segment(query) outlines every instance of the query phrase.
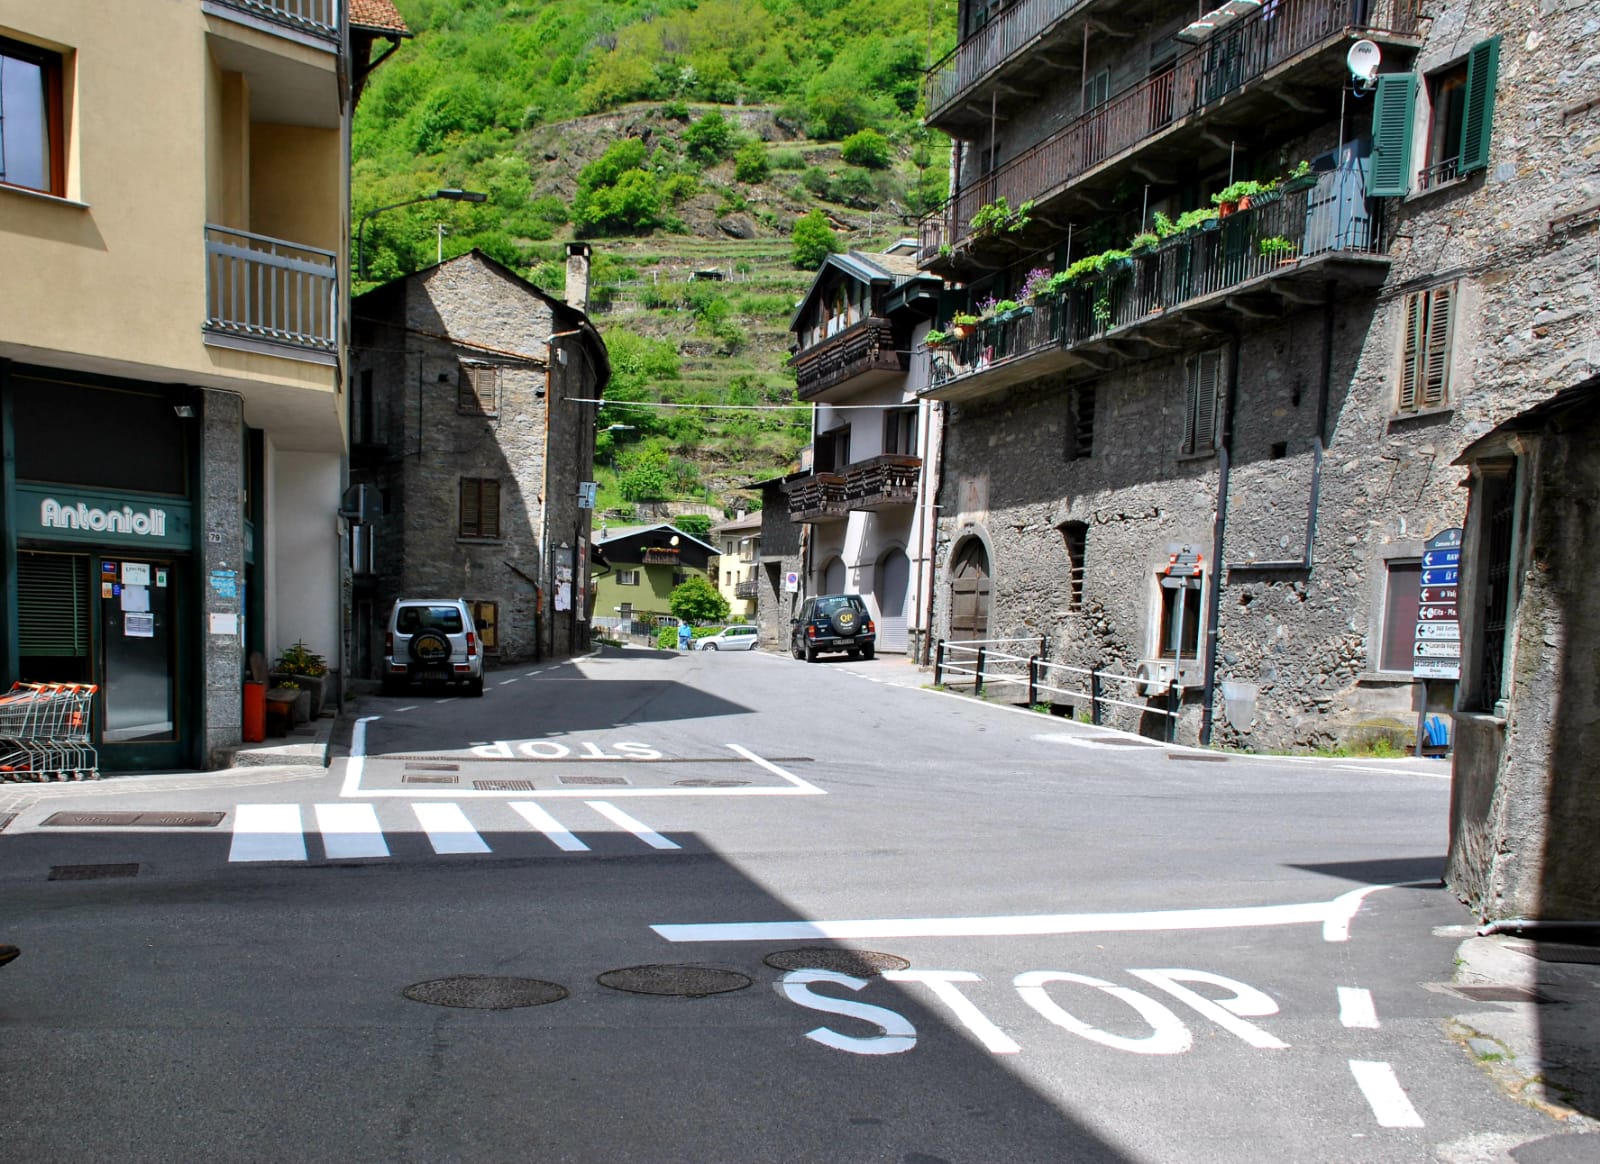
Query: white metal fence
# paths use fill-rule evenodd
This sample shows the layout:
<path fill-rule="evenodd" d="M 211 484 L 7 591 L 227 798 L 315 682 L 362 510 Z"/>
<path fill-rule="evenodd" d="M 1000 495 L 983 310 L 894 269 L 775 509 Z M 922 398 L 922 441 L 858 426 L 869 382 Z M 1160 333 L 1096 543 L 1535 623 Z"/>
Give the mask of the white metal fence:
<path fill-rule="evenodd" d="M 205 237 L 207 272 L 207 330 L 241 337 L 279 342 L 330 353 L 336 351 L 337 289 L 336 256 L 331 252 L 242 231 L 207 225 Z"/>

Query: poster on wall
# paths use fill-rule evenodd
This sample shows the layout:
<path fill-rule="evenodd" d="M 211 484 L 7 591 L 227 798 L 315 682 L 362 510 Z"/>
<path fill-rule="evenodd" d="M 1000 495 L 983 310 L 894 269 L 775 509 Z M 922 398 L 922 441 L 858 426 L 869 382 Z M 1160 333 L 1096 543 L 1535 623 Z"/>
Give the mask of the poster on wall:
<path fill-rule="evenodd" d="M 124 618 L 124 636 L 131 638 L 154 638 L 154 615 L 147 613 L 125 613 Z"/>

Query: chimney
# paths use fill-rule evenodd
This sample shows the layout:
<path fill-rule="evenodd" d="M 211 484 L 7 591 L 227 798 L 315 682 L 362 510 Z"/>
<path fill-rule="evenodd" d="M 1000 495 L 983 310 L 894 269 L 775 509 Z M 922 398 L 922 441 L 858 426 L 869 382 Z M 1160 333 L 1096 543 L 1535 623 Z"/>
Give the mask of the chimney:
<path fill-rule="evenodd" d="M 580 311 L 587 311 L 589 292 L 589 279 L 591 248 L 587 243 L 567 243 L 566 248 L 567 260 L 565 286 L 565 299 L 568 305 Z"/>

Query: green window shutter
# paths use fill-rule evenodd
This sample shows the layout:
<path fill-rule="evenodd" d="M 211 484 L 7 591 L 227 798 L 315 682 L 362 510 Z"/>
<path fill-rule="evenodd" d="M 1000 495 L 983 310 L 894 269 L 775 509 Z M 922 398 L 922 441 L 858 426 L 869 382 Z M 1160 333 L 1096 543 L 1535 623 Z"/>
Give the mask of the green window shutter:
<path fill-rule="evenodd" d="M 1464 174 L 1487 168 L 1498 71 L 1498 58 L 1501 38 L 1497 36 L 1473 46 L 1469 54 L 1458 173 Z"/>
<path fill-rule="evenodd" d="M 1373 148 L 1369 194 L 1376 196 L 1404 196 L 1410 191 L 1412 134 L 1416 95 L 1416 76 L 1410 73 L 1379 74 L 1374 103 L 1372 129 Z"/>
<path fill-rule="evenodd" d="M 89 654 L 89 607 L 87 559 L 79 556 L 23 553 L 18 556 L 17 592 L 18 606 L 18 652 L 21 657 L 81 657 Z"/>

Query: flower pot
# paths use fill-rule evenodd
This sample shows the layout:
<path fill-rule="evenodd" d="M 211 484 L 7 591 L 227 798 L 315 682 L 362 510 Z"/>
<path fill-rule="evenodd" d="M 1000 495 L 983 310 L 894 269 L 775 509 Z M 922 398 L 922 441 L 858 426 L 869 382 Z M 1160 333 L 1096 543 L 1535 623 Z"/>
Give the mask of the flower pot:
<path fill-rule="evenodd" d="M 1223 201 L 1218 206 L 1218 219 L 1229 217 L 1240 207 L 1238 201 Z"/>
<path fill-rule="evenodd" d="M 949 333 L 956 341 L 964 340 L 970 337 L 972 329 L 970 325 L 953 325 Z"/>
<path fill-rule="evenodd" d="M 1285 193 L 1294 193 L 1309 189 L 1317 185 L 1318 177 L 1313 172 L 1301 175 L 1288 178 L 1280 183 L 1279 189 Z"/>

